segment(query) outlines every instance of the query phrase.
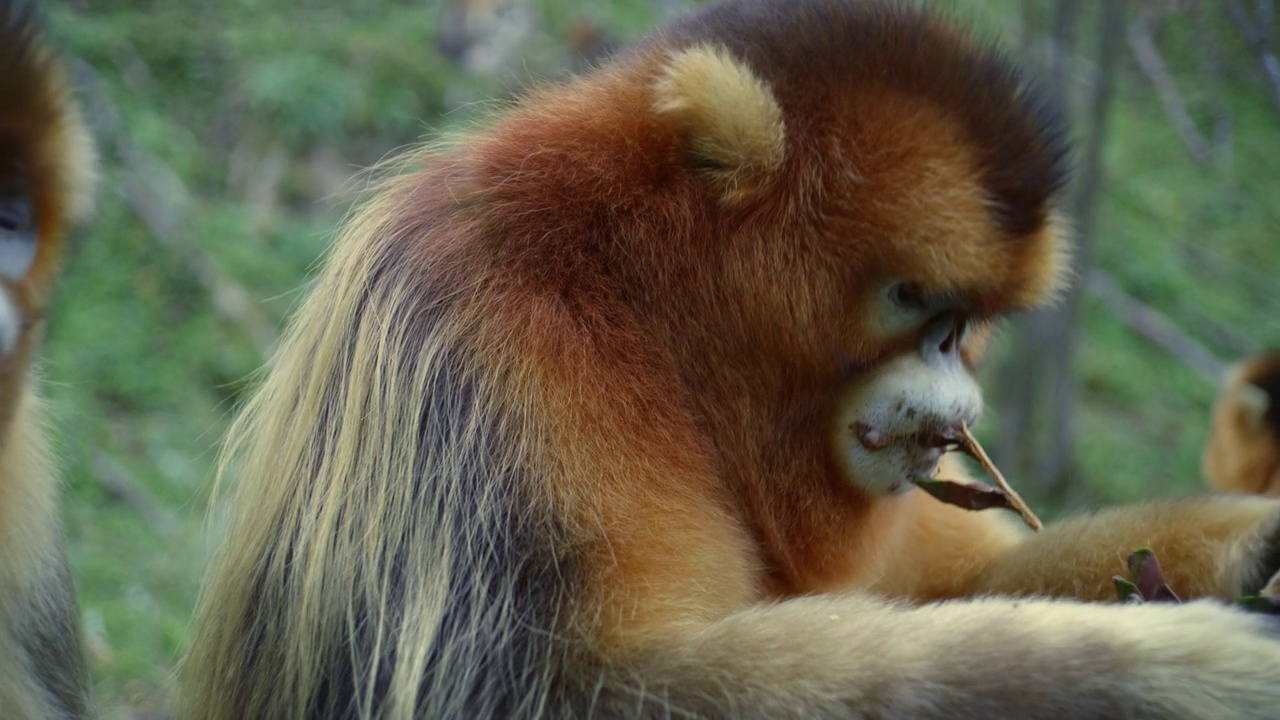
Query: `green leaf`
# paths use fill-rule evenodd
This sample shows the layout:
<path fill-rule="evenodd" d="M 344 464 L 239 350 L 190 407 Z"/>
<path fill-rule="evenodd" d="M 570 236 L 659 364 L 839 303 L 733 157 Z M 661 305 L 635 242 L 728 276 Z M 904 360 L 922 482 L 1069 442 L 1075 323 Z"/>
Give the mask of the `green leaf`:
<path fill-rule="evenodd" d="M 1239 597 L 1236 604 L 1251 612 L 1272 615 L 1280 615 L 1280 598 L 1272 596 L 1247 595 Z"/>
<path fill-rule="evenodd" d="M 1126 604 L 1140 604 L 1145 601 L 1137 586 L 1133 583 L 1121 576 L 1117 575 L 1113 579 L 1119 601 Z"/>

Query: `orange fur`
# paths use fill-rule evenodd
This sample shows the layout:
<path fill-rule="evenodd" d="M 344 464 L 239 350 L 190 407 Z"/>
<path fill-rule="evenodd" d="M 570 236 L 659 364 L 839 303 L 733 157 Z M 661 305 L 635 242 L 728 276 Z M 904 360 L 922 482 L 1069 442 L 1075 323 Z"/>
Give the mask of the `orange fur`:
<path fill-rule="evenodd" d="M 410 159 L 348 226 L 231 437 L 223 475 L 239 475 L 227 537 L 207 581 L 183 684 L 184 718 L 651 717 L 1157 718 L 1266 717 L 1279 702 L 1280 643 L 1262 635 L 1263 621 L 1213 604 L 1131 608 L 984 596 L 1041 593 L 1089 599 L 1122 567 L 1123 551 L 1154 543 L 1186 597 L 1225 597 L 1258 587 L 1278 564 L 1280 502 L 1214 499 L 1118 509 L 1022 537 L 1001 515 L 964 513 L 924 498 L 909 481 L 935 469 L 937 432 L 977 418 L 978 392 L 964 366 L 977 361 L 993 320 L 1048 299 L 1062 281 L 1063 226 L 1053 202 L 1064 176 L 1061 127 L 1005 60 L 933 15 L 903 5 L 827 0 L 736 0 L 704 8 L 583 78 L 528 94 L 481 131 Z"/>
<path fill-rule="evenodd" d="M 1211 432 L 1202 456 L 1203 474 L 1209 486 L 1219 490 L 1280 495 L 1280 352 L 1274 351 L 1248 359 L 1232 368 L 1213 411 Z"/>

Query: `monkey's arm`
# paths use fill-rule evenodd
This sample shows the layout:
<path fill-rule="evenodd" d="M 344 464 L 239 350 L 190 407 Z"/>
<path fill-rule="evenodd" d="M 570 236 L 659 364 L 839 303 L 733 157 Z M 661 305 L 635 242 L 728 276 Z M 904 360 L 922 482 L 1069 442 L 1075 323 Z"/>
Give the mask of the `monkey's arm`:
<path fill-rule="evenodd" d="M 648 624 L 643 636 L 632 636 L 616 667 L 624 675 L 597 696 L 599 715 L 649 717 L 665 712 L 723 717 L 962 718 L 1025 717 L 1048 718 L 1268 718 L 1280 700 L 1280 691 L 1269 668 L 1280 656 L 1273 620 L 1211 603 L 1135 606 L 989 597 L 908 607 L 885 603 L 866 595 L 825 594 L 737 607 L 716 621 L 702 622 L 685 615 L 672 624 L 672 615 Z M 890 562 L 884 580 L 909 578 L 894 571 L 911 566 L 918 589 L 944 590 L 949 578 L 955 594 L 970 593 L 1002 560 L 1020 553 L 1022 533 L 1003 514 L 960 511 L 919 493 L 902 499 L 916 506 L 917 532 L 907 526 L 899 540 L 918 543 L 900 563 Z M 654 584 L 644 583 L 627 604 L 659 617 L 653 606 L 681 602 L 653 594 Z M 683 582 L 689 588 L 732 560 L 694 552 L 695 542 L 682 551 L 685 558 L 705 558 L 705 571 Z M 1097 568 L 1108 579 L 1123 566 L 1122 555 L 1111 564 L 1098 559 Z M 1171 518 L 1157 519 L 1147 507 L 1130 511 L 1163 529 Z M 616 537 L 612 548 L 619 558 L 638 538 Z M 1219 518 L 1224 525 L 1245 526 L 1239 513 Z M 950 521 L 953 536 L 937 534 Z M 1079 565 L 1080 577 L 1092 574 Z"/>
<path fill-rule="evenodd" d="M 1049 525 L 1036 534 L 1020 531 L 1009 514 L 995 511 L 969 512 L 939 502 L 921 492 L 914 492 L 903 500 L 907 517 L 894 558 L 886 563 L 886 573 L 872 589 L 890 596 L 926 600 L 986 593 L 1048 596 L 1103 601 L 1116 598 L 1112 577 L 1125 574 L 1126 557 L 1143 546 L 1153 549 L 1172 588 L 1183 598 L 1213 597 L 1229 599 L 1257 591 L 1280 567 L 1280 500 L 1239 496 L 1212 496 L 1147 503 L 1076 516 Z"/>
<path fill-rule="evenodd" d="M 1230 599 L 1259 590 L 1280 567 L 1280 500 L 1237 496 L 1211 496 L 1177 501 L 1163 501 L 1111 509 L 1054 523 L 1039 534 L 1030 535 L 991 563 L 974 584 L 974 591 L 1024 595 L 1031 594 L 1097 600 L 1112 600 L 1116 593 L 1110 578 L 1124 572 L 1126 556 L 1141 546 L 1154 549 L 1169 584 L 1182 598 L 1211 597 Z"/>
<path fill-rule="evenodd" d="M 1001 557 L 1018 545 L 1023 534 L 1013 513 L 992 510 L 974 512 L 943 503 L 919 490 L 914 490 L 901 500 L 903 519 L 896 546 L 884 566 L 884 572 L 871 587 L 871 591 L 891 597 L 925 601 L 969 596 L 981 575 Z M 964 477 L 963 473 L 946 471 L 944 477 Z"/>
<path fill-rule="evenodd" d="M 894 551 L 872 591 L 889 596 L 922 601 L 970 596 L 975 594 L 1036 595 L 1105 601 L 1116 599 L 1113 576 L 1126 574 L 1127 555 L 1144 546 L 1153 549 L 1172 588 L 1183 598 L 1212 597 L 1230 599 L 1258 590 L 1280 567 L 1280 501 L 1236 496 L 1210 496 L 1146 503 L 1075 516 L 1045 527 L 1040 533 L 1026 532 L 1012 513 L 993 510 L 973 512 L 940 502 L 919 490 L 901 499 L 904 518 Z M 969 480 L 966 468 L 951 456 L 944 456 L 939 476 Z"/>
<path fill-rule="evenodd" d="M 884 605 L 866 597 L 813 596 L 748 610 L 676 637 L 636 665 L 644 685 L 632 695 L 606 693 L 595 709 L 603 716 L 649 716 L 657 711 L 705 713 L 720 717 L 965 718 L 1264 718 L 1274 711 L 1280 692 L 1268 670 L 1280 659 L 1280 644 L 1270 637 L 1268 620 L 1211 604 L 1126 606 L 997 599 L 936 604 L 910 610 Z"/>

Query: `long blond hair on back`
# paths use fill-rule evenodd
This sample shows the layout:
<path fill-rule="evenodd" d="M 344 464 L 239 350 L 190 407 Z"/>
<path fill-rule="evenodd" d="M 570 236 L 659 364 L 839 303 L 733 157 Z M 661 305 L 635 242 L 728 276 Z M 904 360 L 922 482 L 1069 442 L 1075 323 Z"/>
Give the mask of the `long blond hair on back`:
<path fill-rule="evenodd" d="M 284 335 L 270 370 L 229 431 L 218 482 L 234 484 L 227 537 L 203 592 L 194 647 L 184 664 L 185 687 L 183 717 L 436 717 L 457 715 L 463 702 L 474 717 L 531 710 L 546 699 L 529 689 L 546 685 L 520 676 L 533 666 L 553 673 L 556 598 L 572 584 L 571 563 L 532 539 L 555 537 L 544 502 L 518 480 L 538 442 L 530 408 L 513 405 L 523 369 L 494 363 L 499 352 L 479 352 L 485 343 L 480 320 L 490 312 L 485 274 L 473 272 L 462 289 L 446 282 L 456 272 L 448 253 L 436 253 L 429 270 L 413 260 L 414 243 L 430 236 L 437 251 L 470 224 L 415 193 L 432 186 L 419 175 L 391 178 L 340 234 L 325 269 Z M 559 587 L 529 593 L 532 578 L 554 578 Z M 542 633 L 511 632 L 518 625 L 539 625 Z M 408 216 L 404 207 L 429 208 Z"/>

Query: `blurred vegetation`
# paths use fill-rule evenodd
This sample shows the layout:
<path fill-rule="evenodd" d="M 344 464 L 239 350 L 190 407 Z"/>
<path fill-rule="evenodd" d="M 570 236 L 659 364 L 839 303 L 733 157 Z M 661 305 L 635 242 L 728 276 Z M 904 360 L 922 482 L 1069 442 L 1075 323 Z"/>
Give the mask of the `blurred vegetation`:
<path fill-rule="evenodd" d="M 51 321 L 45 368 L 68 480 L 65 515 L 99 705 L 106 718 L 152 717 L 170 706 L 174 660 L 182 651 L 208 547 L 211 470 L 223 428 L 359 187 L 360 170 L 435 131 L 473 121 L 476 104 L 564 73 L 619 39 L 631 39 L 686 3 L 633 0 L 586 4 L 559 0 L 428 2 L 309 0 L 80 0 L 45 4 L 52 33 L 75 58 L 75 76 L 103 151 L 103 184 L 97 219 L 77 240 Z M 1118 306 L 1113 294 L 1085 292 L 1077 363 L 1081 398 L 1078 505 L 1193 492 L 1215 383 L 1181 356 L 1140 333 L 1124 308 L 1156 312 L 1220 361 L 1280 343 L 1280 182 L 1280 114 L 1271 104 L 1251 50 L 1227 17 L 1196 18 L 1167 2 L 1154 38 L 1192 118 L 1216 133 L 1212 159 L 1200 164 L 1187 152 L 1152 84 L 1127 53 L 1117 67 L 1092 263 L 1132 305 Z M 953 1 L 945 5 L 1026 52 L 1038 41 L 1021 4 Z M 997 389 L 1012 346 L 998 345 L 984 381 Z M 1083 52 L 1071 80 L 1088 85 L 1090 56 Z M 987 439 L 1000 432 L 999 418 L 991 413 L 981 429 Z M 1035 480 L 1014 478 L 1036 502 Z"/>

